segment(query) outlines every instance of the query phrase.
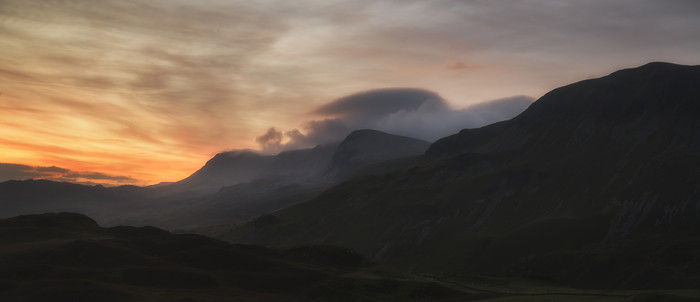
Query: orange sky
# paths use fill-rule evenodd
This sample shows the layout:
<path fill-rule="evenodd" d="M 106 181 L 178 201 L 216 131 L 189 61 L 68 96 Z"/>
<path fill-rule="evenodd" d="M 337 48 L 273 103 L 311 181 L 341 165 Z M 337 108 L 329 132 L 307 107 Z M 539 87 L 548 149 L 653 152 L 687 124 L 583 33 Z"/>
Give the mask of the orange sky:
<path fill-rule="evenodd" d="M 255 139 L 271 127 L 290 130 L 316 117 L 308 113 L 332 100 L 363 90 L 390 87 L 423 87 L 439 93 L 456 109 L 487 100 L 518 95 L 538 96 L 561 85 L 652 61 L 668 61 L 685 64 L 700 64 L 700 9 L 694 1 L 587 1 L 521 1 L 508 5 L 494 1 L 244 1 L 176 1 L 154 0 L 110 1 L 75 0 L 61 1 L 10 0 L 0 4 L 0 162 L 39 167 L 56 167 L 66 170 L 51 177 L 92 183 L 145 185 L 182 179 L 200 167 L 215 153 L 229 149 L 258 148 Z"/>

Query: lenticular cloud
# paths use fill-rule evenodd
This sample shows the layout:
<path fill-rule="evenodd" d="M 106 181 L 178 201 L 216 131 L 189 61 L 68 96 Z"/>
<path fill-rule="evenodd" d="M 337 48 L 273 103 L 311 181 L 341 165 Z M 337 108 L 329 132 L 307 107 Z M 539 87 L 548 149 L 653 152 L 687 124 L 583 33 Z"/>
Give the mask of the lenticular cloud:
<path fill-rule="evenodd" d="M 430 141 L 455 133 L 464 128 L 474 128 L 514 117 L 525 109 L 533 102 L 532 98 L 525 96 L 517 96 L 489 101 L 461 109 L 452 109 L 442 97 L 431 91 L 412 88 L 397 88 L 366 91 L 341 98 L 314 110 L 313 113 L 325 118 L 305 122 L 300 128 L 284 131 L 272 128 L 256 139 L 263 151 L 269 153 L 316 146 L 340 141 L 351 132 L 358 129 L 374 129 L 394 134 L 407 136 Z"/>

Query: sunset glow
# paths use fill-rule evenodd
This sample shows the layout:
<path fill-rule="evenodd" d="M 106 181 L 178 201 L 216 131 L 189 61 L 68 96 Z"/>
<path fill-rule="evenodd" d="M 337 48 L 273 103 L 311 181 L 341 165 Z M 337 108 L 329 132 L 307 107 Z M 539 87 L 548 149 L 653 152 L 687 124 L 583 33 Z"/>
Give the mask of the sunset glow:
<path fill-rule="evenodd" d="M 513 1 L 506 4 L 502 1 L 173 1 L 11 0 L 0 3 L 0 161 L 10 165 L 0 181 L 25 176 L 87 183 L 148 185 L 185 178 L 218 152 L 234 149 L 260 149 L 255 139 L 273 127 L 286 131 L 303 128 L 305 122 L 325 118 L 313 110 L 341 97 L 365 90 L 392 87 L 420 87 L 439 93 L 456 110 L 493 99 L 523 95 L 535 98 L 560 85 L 657 60 L 685 64 L 700 64 L 700 8 L 696 1 L 563 1 Z"/>

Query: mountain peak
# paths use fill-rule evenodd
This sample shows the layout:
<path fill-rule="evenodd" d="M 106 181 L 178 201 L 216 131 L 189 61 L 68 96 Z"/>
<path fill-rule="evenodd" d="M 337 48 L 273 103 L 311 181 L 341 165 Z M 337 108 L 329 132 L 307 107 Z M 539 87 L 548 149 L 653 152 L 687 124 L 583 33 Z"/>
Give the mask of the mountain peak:
<path fill-rule="evenodd" d="M 656 61 L 654 62 L 650 62 L 640 66 L 631 68 L 624 69 L 611 73 L 613 74 L 630 71 L 655 71 L 672 70 L 676 71 L 680 69 L 690 69 L 695 66 L 689 65 L 685 65 L 667 62 Z"/>
<path fill-rule="evenodd" d="M 650 137 L 656 129 L 673 127 L 681 121 L 695 121 L 700 114 L 700 66 L 687 66 L 668 63 L 654 62 L 635 68 L 621 70 L 604 77 L 582 81 L 555 89 L 543 96 L 522 113 L 511 120 L 475 129 L 464 130 L 459 133 L 436 141 L 426 153 L 433 156 L 447 156 L 463 152 L 483 152 L 512 150 L 517 149 L 544 148 L 543 142 L 552 143 L 546 150 L 557 150 L 587 141 L 597 134 L 602 135 L 606 129 L 618 126 L 612 135 L 619 138 L 640 137 Z M 647 129 L 645 133 L 622 133 L 623 129 Z M 539 133 L 543 137 L 533 137 L 533 133 Z"/>
<path fill-rule="evenodd" d="M 360 129 L 352 132 L 343 140 L 345 141 L 352 140 L 360 138 L 379 137 L 393 137 L 397 136 L 395 135 L 380 131 L 371 129 Z"/>
<path fill-rule="evenodd" d="M 338 149 L 331 163 L 329 170 L 338 175 L 342 175 L 360 167 L 386 160 L 422 154 L 431 145 L 428 142 L 413 138 L 385 133 L 380 131 L 368 129 L 363 129 L 354 131 L 350 134 L 339 144 Z"/>
<path fill-rule="evenodd" d="M 257 152 L 252 150 L 246 149 L 241 149 L 237 150 L 233 150 L 221 152 L 216 154 L 214 158 L 218 157 L 222 157 L 226 156 L 227 157 L 259 157 L 262 155 Z"/>
<path fill-rule="evenodd" d="M 601 78 L 586 80 L 556 89 L 542 97 L 515 119 L 555 119 L 573 116 L 589 115 L 618 119 L 624 116 L 639 115 L 649 111 L 657 112 L 671 110 L 687 114 L 687 110 L 696 113 L 700 112 L 697 83 L 700 83 L 700 66 L 689 66 L 658 62 L 654 62 L 635 68 L 621 70 Z"/>

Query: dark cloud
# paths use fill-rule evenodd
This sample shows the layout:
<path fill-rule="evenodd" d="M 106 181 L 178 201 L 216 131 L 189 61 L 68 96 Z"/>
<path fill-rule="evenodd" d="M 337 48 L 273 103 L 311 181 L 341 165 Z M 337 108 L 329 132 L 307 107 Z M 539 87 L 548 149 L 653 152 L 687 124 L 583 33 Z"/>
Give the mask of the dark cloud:
<path fill-rule="evenodd" d="M 102 180 L 107 180 L 119 182 L 136 182 L 136 180 L 130 177 L 124 176 L 115 176 L 97 172 L 74 172 L 70 173 L 64 174 L 60 178 L 67 179 L 79 179 Z"/>
<path fill-rule="evenodd" d="M 352 131 L 367 128 L 432 141 L 466 128 L 473 128 L 512 118 L 521 112 L 534 101 L 531 97 L 519 96 L 489 101 L 458 110 L 449 108 L 444 100 L 434 92 L 418 89 L 382 89 L 355 94 L 334 101 L 314 111 L 314 113 L 333 115 L 339 117 L 308 121 L 299 128 L 285 132 L 286 140 L 284 144 L 280 131 L 272 128 L 257 140 L 263 150 L 273 152 L 283 149 L 295 149 L 340 141 Z"/>
<path fill-rule="evenodd" d="M 36 170 L 35 167 L 19 164 L 4 163 L 0 163 L 0 181 L 10 180 L 14 179 L 17 180 L 21 180 L 42 177 L 50 176 L 52 174 L 42 173 Z"/>
<path fill-rule="evenodd" d="M 51 166 L 47 167 L 35 167 L 34 170 L 38 172 L 42 172 L 59 173 L 68 173 L 71 171 L 70 170 L 54 166 Z"/>
<path fill-rule="evenodd" d="M 67 169 L 55 166 L 33 166 L 21 164 L 5 163 L 0 163 L 0 182 L 11 180 L 42 179 L 47 179 L 57 181 L 88 183 L 93 183 L 85 180 L 96 180 L 109 181 L 109 183 L 133 183 L 138 181 L 133 178 L 125 176 L 117 176 L 96 172 L 83 171 L 77 172 Z"/>

